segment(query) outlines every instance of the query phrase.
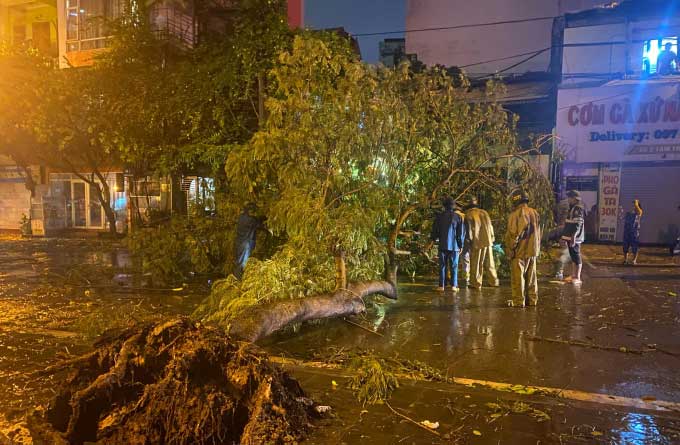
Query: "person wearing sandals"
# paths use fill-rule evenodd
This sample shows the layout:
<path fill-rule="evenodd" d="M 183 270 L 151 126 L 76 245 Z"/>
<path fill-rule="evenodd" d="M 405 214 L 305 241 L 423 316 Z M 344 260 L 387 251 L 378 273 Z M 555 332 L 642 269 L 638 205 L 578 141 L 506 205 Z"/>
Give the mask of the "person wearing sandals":
<path fill-rule="evenodd" d="M 584 223 L 585 219 L 585 209 L 579 192 L 575 190 L 569 190 L 567 194 L 570 206 L 561 240 L 567 245 L 573 265 L 573 271 L 570 277 L 565 278 L 565 281 L 570 282 L 577 285 L 582 283 L 581 276 L 582 267 L 581 246 L 585 239 Z"/>
<path fill-rule="evenodd" d="M 637 261 L 639 248 L 640 226 L 641 219 L 643 211 L 639 202 L 636 198 L 633 202 L 632 209 L 625 214 L 624 219 L 624 225 L 623 248 L 624 258 L 623 263 L 624 265 L 628 264 L 628 254 L 629 250 L 632 251 L 633 256 L 632 265 L 636 265 Z"/>

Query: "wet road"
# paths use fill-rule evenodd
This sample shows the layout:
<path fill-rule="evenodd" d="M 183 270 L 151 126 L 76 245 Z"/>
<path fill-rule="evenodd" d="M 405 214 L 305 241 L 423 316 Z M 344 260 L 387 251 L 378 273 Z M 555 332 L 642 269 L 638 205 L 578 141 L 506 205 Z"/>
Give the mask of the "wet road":
<path fill-rule="evenodd" d="M 275 354 L 307 359 L 327 356 L 340 348 L 374 351 L 377 355 L 423 361 L 451 377 L 557 388 L 628 397 L 680 402 L 680 269 L 661 249 L 646 251 L 637 267 L 621 267 L 617 247 L 584 246 L 588 262 L 582 287 L 553 282 L 549 276 L 542 276 L 539 307 L 522 309 L 503 307 L 509 291 L 507 287 L 437 293 L 426 279 L 401 284 L 399 302 L 380 301 L 366 315 L 352 320 L 378 332 L 379 336 L 340 320 L 303 326 L 295 335 L 283 334 L 270 338 L 263 346 Z M 0 413 L 5 425 L 19 418 L 26 409 L 46 401 L 52 395 L 52 381 L 30 377 L 32 372 L 89 348 L 92 339 L 107 326 L 190 312 L 207 290 L 151 291 L 116 285 L 114 281 L 132 271 L 129 257 L 122 245 L 94 240 L 30 240 L 0 239 Z M 403 381 L 391 400 L 393 407 L 410 418 L 441 422 L 438 437 L 391 413 L 386 406 L 360 407 L 345 387 L 343 373 L 299 367 L 291 369 L 316 399 L 332 406 L 337 415 L 312 433 L 309 443 L 425 444 L 430 443 L 564 443 L 667 444 L 680 443 L 680 415 L 544 397 L 533 397 L 450 384 Z M 549 420 L 522 412 L 527 407 L 548 414 Z M 565 341 L 580 341 L 610 349 L 570 345 Z"/>
<path fill-rule="evenodd" d="M 621 265 L 617 247 L 584 246 L 587 259 L 584 283 L 579 287 L 554 281 L 548 274 L 541 277 L 539 307 L 522 309 L 503 307 L 509 292 L 506 283 L 500 288 L 484 288 L 480 291 L 466 289 L 458 293 L 436 293 L 428 281 L 402 284 L 399 302 L 381 302 L 375 311 L 356 321 L 375 330 L 380 336 L 367 332 L 341 320 L 335 320 L 321 326 L 304 326 L 296 336 L 280 336 L 270 339 L 266 346 L 274 353 L 307 359 L 326 356 L 337 348 L 372 350 L 379 356 L 403 358 L 427 363 L 450 376 L 525 385 L 533 385 L 650 400 L 680 401 L 680 298 L 680 268 L 660 249 L 648 249 L 636 267 Z M 623 412 L 619 409 L 605 416 L 609 430 L 600 437 L 606 443 L 680 443 L 674 421 L 659 433 L 659 427 L 649 424 L 656 417 L 647 413 Z M 543 443 L 559 443 L 559 436 L 539 436 L 535 438 Z M 564 344 L 569 341 L 593 344 L 607 349 Z M 582 417 L 592 416 L 587 407 L 575 410 Z M 638 438 L 625 440 L 625 431 Z M 516 438 L 506 443 L 528 443 Z M 498 443 L 497 434 L 487 443 Z M 627 426 L 620 426 L 621 418 L 626 419 Z M 594 407 L 596 413 L 608 407 Z M 417 412 L 428 409 L 419 406 Z"/>
<path fill-rule="evenodd" d="M 94 239 L 19 239 L 6 236 L 0 239 L 0 432 L 24 414 L 26 410 L 46 402 L 54 394 L 52 378 L 36 378 L 32 373 L 90 348 L 93 339 L 108 327 L 120 327 L 138 320 L 154 319 L 169 315 L 190 313 L 195 305 L 205 295 L 206 289 L 197 295 L 187 290 L 177 292 L 141 290 L 131 287 L 142 283 L 118 283 L 127 277 L 131 267 L 129 255 L 122 244 Z"/>

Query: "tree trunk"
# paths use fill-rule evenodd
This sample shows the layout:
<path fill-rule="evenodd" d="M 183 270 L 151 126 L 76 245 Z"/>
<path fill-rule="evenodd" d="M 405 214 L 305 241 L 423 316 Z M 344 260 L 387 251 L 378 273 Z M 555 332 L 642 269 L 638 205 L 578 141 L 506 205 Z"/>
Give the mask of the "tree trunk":
<path fill-rule="evenodd" d="M 397 291 L 394 283 L 386 281 L 370 281 L 359 283 L 352 283 L 345 289 L 340 289 L 331 293 L 299 299 L 281 301 L 258 308 L 244 317 L 238 319 L 231 326 L 230 333 L 247 341 L 254 342 L 275 332 L 292 323 L 310 320 L 359 314 L 365 311 L 365 304 L 363 298 L 377 293 L 391 299 L 396 299 Z"/>
<path fill-rule="evenodd" d="M 116 216 L 114 210 L 109 206 L 111 205 L 105 205 L 103 206 L 105 214 L 105 215 L 109 224 L 109 233 L 113 235 L 117 235 L 116 224 Z"/>
<path fill-rule="evenodd" d="M 24 172 L 25 178 L 24 177 L 25 187 L 30 193 L 31 198 L 35 198 L 35 191 L 36 185 L 33 179 L 32 173 L 30 169 L 27 165 L 16 163 Z"/>
<path fill-rule="evenodd" d="M 336 270 L 336 290 L 345 289 L 347 286 L 347 275 L 346 266 L 345 255 L 344 251 L 339 251 L 334 255 Z"/>
<path fill-rule="evenodd" d="M 99 171 L 95 171 L 95 174 L 99 180 L 99 183 L 92 181 L 92 183 L 96 189 L 98 194 L 98 198 L 104 210 L 105 215 L 109 225 L 109 233 L 113 235 L 117 234 L 116 225 L 116 215 L 111 205 L 111 200 L 110 189 L 104 177 Z"/>

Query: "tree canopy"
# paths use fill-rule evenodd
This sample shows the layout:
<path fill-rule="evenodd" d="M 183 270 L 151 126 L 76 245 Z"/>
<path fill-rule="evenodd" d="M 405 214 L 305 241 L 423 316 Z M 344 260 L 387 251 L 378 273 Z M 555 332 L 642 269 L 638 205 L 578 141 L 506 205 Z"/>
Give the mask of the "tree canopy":
<path fill-rule="evenodd" d="M 183 267 L 227 276 L 230 271 L 232 233 L 240 209 L 251 203 L 271 234 L 260 244 L 260 259 L 251 259 L 241 281 L 231 277 L 219 282 L 200 313 L 227 324 L 239 310 L 262 303 L 347 289 L 354 282 L 382 281 L 380 285 L 362 287 L 393 295 L 397 268 L 423 248 L 433 211 L 445 195 L 464 201 L 472 196 L 483 197 L 499 225 L 507 209 L 506 193 L 519 184 L 525 185 L 537 207 L 546 209 L 552 200 L 549 183 L 529 162 L 533 147 L 519 147 L 515 117 L 494 100 L 504 86 L 489 80 L 482 101 L 461 73 L 454 78 L 440 67 L 412 69 L 406 62 L 394 69 L 363 64 L 347 40 L 332 32 L 290 32 L 284 19 L 285 1 L 249 0 L 217 32 L 206 31 L 197 47 L 190 50 L 158 37 L 146 21 L 146 11 L 132 8 L 114 24 L 111 46 L 90 68 L 61 70 L 35 69 L 39 77 L 22 84 L 26 113 L 17 122 L 0 121 L 0 137 L 9 138 L 10 129 L 20 128 L 37 141 L 36 150 L 43 163 L 73 172 L 97 188 L 112 228 L 116 226 L 104 173 L 112 166 L 124 166 L 135 175 L 200 175 L 213 179 L 213 216 L 200 211 L 192 218 L 174 218 L 164 230 L 135 234 L 130 245 L 146 255 L 145 265 L 181 280 Z M 13 96 L 5 94 L 0 100 L 11 101 Z"/>
<path fill-rule="evenodd" d="M 217 285 L 211 304 L 220 310 L 209 318 L 219 320 L 250 304 L 346 288 L 349 282 L 383 278 L 394 285 L 400 258 L 408 256 L 409 240 L 402 237 L 425 230 L 433 208 L 444 195 L 466 200 L 471 196 L 488 195 L 504 209 L 505 197 L 513 184 L 531 182 L 538 185 L 529 190 L 536 202 L 547 204 L 550 200 L 549 184 L 526 160 L 531 151 L 518 146 L 515 129 L 516 119 L 492 98 L 501 85 L 487 84 L 488 100 L 472 102 L 467 79 L 451 79 L 445 71 L 435 68 L 416 73 L 405 64 L 396 69 L 377 68 L 359 62 L 343 40 L 318 34 L 297 36 L 290 51 L 282 52 L 270 75 L 274 87 L 266 102 L 267 120 L 248 142 L 232 149 L 227 159 L 226 170 L 229 187 L 239 194 L 241 202 L 255 202 L 268 226 L 282 241 L 275 254 L 265 262 L 250 261 L 242 283 L 231 279 Z M 287 282 L 308 283 L 289 287 L 271 285 L 282 275 L 290 277 Z"/>

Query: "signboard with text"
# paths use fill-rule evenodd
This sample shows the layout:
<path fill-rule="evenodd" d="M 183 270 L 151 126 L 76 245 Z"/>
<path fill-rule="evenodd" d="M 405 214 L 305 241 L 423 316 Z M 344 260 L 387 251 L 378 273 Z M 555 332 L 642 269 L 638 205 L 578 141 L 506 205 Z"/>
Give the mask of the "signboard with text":
<path fill-rule="evenodd" d="M 598 191 L 599 176 L 567 176 L 566 179 L 566 190 L 591 191 Z"/>
<path fill-rule="evenodd" d="M 15 166 L 0 166 L 0 182 L 14 182 L 23 183 L 25 176 L 23 172 L 19 167 Z"/>
<path fill-rule="evenodd" d="M 598 239 L 601 241 L 615 241 L 618 222 L 620 188 L 621 180 L 621 173 L 620 166 L 609 166 L 603 167 L 600 171 L 599 204 L 599 222 Z"/>
<path fill-rule="evenodd" d="M 620 81 L 593 88 L 560 89 L 558 93 L 558 104 L 556 129 L 558 144 L 568 159 L 579 163 L 590 162 L 618 162 L 635 161 L 680 160 L 680 81 L 673 81 L 665 83 L 654 83 L 650 81 Z"/>

